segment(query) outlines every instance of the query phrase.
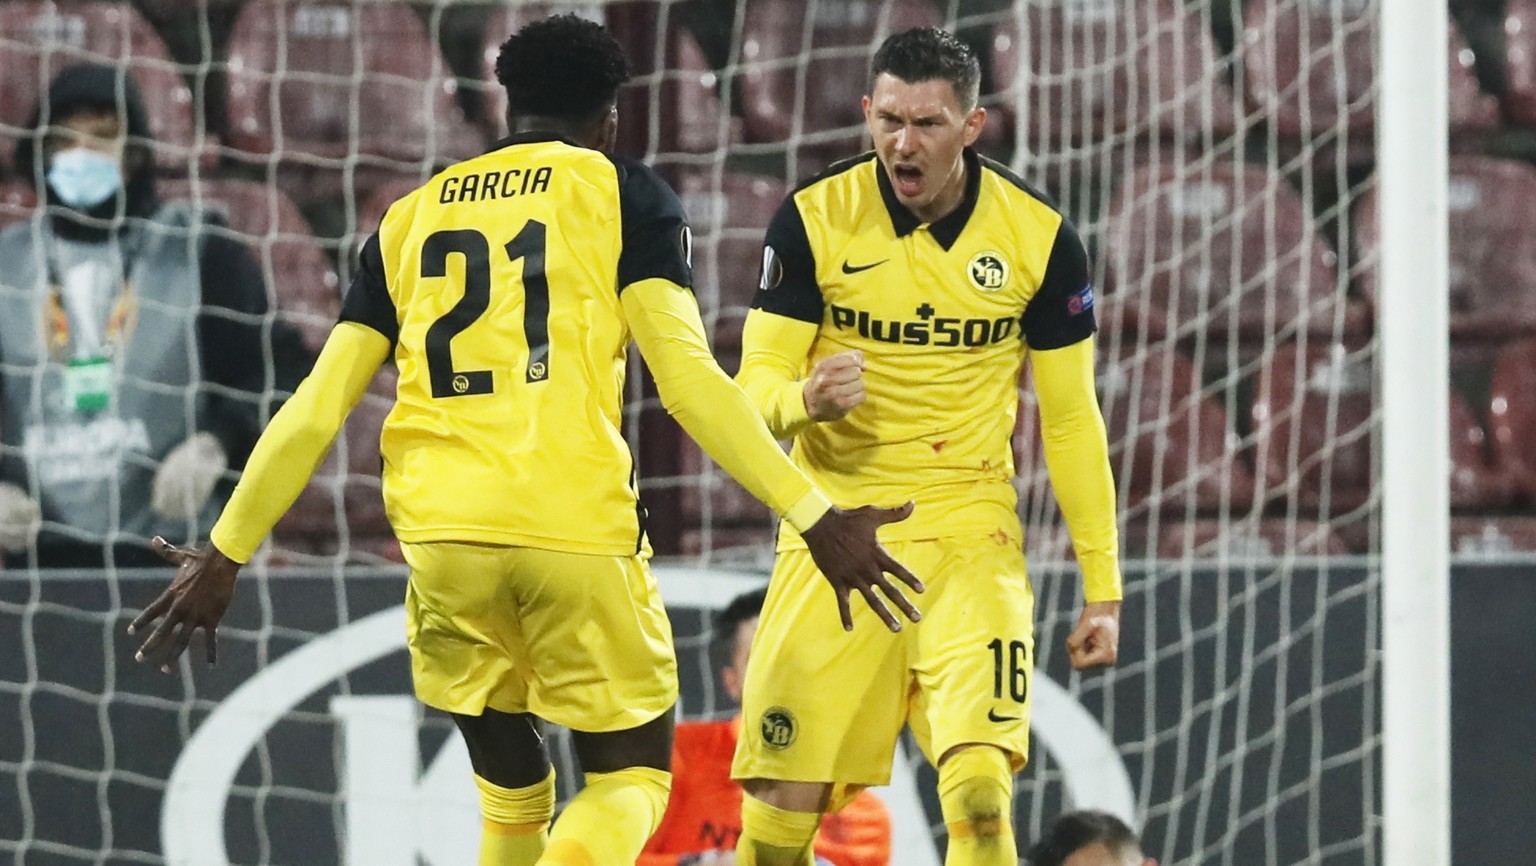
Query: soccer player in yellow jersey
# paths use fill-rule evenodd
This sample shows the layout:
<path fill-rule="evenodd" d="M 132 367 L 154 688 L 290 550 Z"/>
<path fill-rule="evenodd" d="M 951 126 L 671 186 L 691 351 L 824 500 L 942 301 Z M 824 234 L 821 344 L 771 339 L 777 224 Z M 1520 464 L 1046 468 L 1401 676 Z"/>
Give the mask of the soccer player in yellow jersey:
<path fill-rule="evenodd" d="M 860 591 L 892 629 L 901 627 L 875 589 L 912 618 L 918 614 L 885 571 L 920 591 L 921 584 L 879 546 L 876 527 L 905 517 L 906 508 L 839 510 L 779 449 L 743 391 L 718 368 L 708 350 L 690 283 L 688 228 L 676 195 L 645 166 L 608 156 L 616 131 L 615 97 L 629 70 L 620 46 L 602 26 L 569 15 L 526 26 L 503 44 L 496 71 L 509 96 L 509 137 L 483 156 L 452 166 L 392 205 L 364 249 L 340 318 L 311 374 L 264 432 L 207 548 L 185 551 L 155 542 L 179 570 L 172 584 L 130 626 L 132 632 L 159 620 L 138 654 L 169 666 L 198 628 L 204 629 L 211 663 L 215 629 L 232 596 L 237 572 L 298 494 L 379 366 L 392 356 L 400 371 L 397 398 L 381 436 L 385 505 L 410 570 L 406 601 L 412 674 L 419 699 L 452 715 L 467 743 L 484 813 L 481 866 L 632 864 L 662 817 L 670 786 L 671 710 L 679 693 L 671 631 L 651 573 L 630 454 L 620 431 L 626 347 L 632 336 L 650 365 L 666 406 L 711 455 L 802 534 L 840 599 Z M 570 727 L 587 784 L 552 827 L 555 781 L 534 717 Z"/>
<path fill-rule="evenodd" d="M 893 35 L 876 53 L 864 109 L 875 152 L 838 163 L 786 199 L 768 228 L 760 288 L 744 327 L 740 381 L 779 437 L 794 437 L 792 459 L 838 502 L 917 503 L 911 519 L 882 529 L 882 538 L 925 582 L 921 625 L 894 635 L 860 610 L 848 635 L 819 600 L 817 567 L 794 526 L 781 526 L 777 560 L 748 671 L 734 775 L 746 788 L 737 864 L 810 864 L 809 846 L 821 814 L 861 787 L 888 783 L 898 730 L 907 722 L 937 770 L 950 866 L 1018 863 L 1011 822 L 1012 776 L 1026 761 L 1033 654 L 1032 592 L 1026 577 L 1010 447 L 1022 364 L 1028 356 L 1038 394 L 1046 458 L 1084 577 L 1086 607 L 1067 644 L 1075 668 L 1114 663 L 1117 653 L 1121 589 L 1113 485 L 1094 384 L 1093 299 L 1085 251 L 1071 223 L 1017 177 L 971 150 L 986 118 L 977 104 L 979 67 L 969 48 L 941 29 L 917 29 Z"/>

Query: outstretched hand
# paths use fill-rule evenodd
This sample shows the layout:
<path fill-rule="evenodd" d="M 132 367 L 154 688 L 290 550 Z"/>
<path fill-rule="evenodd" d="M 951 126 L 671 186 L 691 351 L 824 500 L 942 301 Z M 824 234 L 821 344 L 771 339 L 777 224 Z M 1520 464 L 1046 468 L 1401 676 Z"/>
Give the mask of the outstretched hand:
<path fill-rule="evenodd" d="M 195 630 L 204 629 L 208 664 L 215 664 L 217 655 L 216 630 L 230 603 L 241 564 L 231 560 L 212 545 L 198 549 L 182 549 L 157 536 L 152 542 L 154 550 L 178 568 L 172 582 L 127 628 L 130 635 L 159 620 L 136 654 L 136 661 L 145 662 L 158 657 L 162 672 L 170 673 L 174 662 L 188 646 Z"/>
<path fill-rule="evenodd" d="M 852 631 L 853 623 L 850 602 L 851 593 L 857 591 L 892 632 L 901 631 L 902 625 L 874 588 L 896 605 L 911 622 L 919 622 L 921 614 L 908 598 L 886 575 L 892 575 L 916 592 L 924 592 L 924 584 L 903 565 L 888 554 L 875 536 L 879 526 L 904 520 L 913 512 L 913 503 L 909 502 L 898 508 L 881 508 L 868 505 L 846 511 L 833 507 L 813 526 L 801 533 L 818 568 L 833 588 L 837 598 L 840 618 L 845 631 Z"/>

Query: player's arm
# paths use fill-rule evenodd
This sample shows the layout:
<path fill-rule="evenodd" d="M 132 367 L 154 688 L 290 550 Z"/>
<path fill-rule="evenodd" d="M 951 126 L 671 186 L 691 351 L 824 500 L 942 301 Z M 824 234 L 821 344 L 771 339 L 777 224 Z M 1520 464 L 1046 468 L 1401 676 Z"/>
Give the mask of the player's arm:
<path fill-rule="evenodd" d="M 210 535 L 211 545 L 234 562 L 246 563 L 306 485 L 341 429 L 342 423 L 361 398 L 391 348 L 387 338 L 365 325 L 342 321 L 331 332 L 312 371 L 263 432 L 235 490 Z"/>
<path fill-rule="evenodd" d="M 1032 351 L 1030 357 L 1039 407 L 1042 443 L 1052 487 L 1068 527 L 1083 576 L 1085 602 L 1118 601 L 1124 596 L 1119 566 L 1114 484 L 1109 464 L 1106 430 L 1097 402 L 1094 381 L 1094 339 L 1090 337 L 1058 349 Z"/>
<path fill-rule="evenodd" d="M 818 335 L 824 312 L 822 295 L 815 274 L 815 263 L 802 216 L 792 196 L 779 207 L 766 232 L 758 290 L 745 323 L 742 341 L 742 362 L 736 378 L 778 439 L 790 438 L 813 422 L 835 420 L 863 401 L 862 358 L 858 353 L 843 353 L 823 360 L 807 374 L 807 359 Z"/>
<path fill-rule="evenodd" d="M 158 654 L 166 672 L 199 627 L 205 630 L 209 663 L 216 661 L 216 628 L 230 602 L 238 572 L 303 489 L 376 372 L 389 355 L 398 328 L 384 283 L 377 235 L 365 245 L 358 273 L 344 305 L 342 319 L 330 334 L 310 374 L 278 412 L 257 441 L 238 484 L 211 533 L 211 544 L 201 549 L 180 549 L 159 538 L 153 540 L 156 550 L 179 568 L 170 586 L 131 623 L 129 634 L 160 619 L 137 653 L 139 662 Z M 165 653 L 156 653 L 169 642 Z"/>
<path fill-rule="evenodd" d="M 1070 534 L 1083 576 L 1085 610 L 1067 645 L 1075 668 L 1113 663 L 1117 655 L 1119 610 L 1123 589 L 1119 565 L 1114 484 L 1109 462 L 1106 429 L 1098 406 L 1094 379 L 1093 294 L 1086 254 L 1070 222 L 1062 221 L 1040 289 L 1026 308 L 1023 324 L 1039 408 L 1042 446 L 1052 486 Z"/>
<path fill-rule="evenodd" d="M 914 605 L 884 576 L 887 572 L 921 592 L 922 583 L 886 553 L 873 536 L 876 526 L 906 518 L 911 509 L 860 508 L 844 511 L 833 506 L 781 450 L 741 388 L 722 371 L 710 351 L 691 284 L 688 228 L 675 194 L 649 170 L 636 165 L 620 165 L 628 171 L 621 182 L 621 211 L 625 229 L 618 278 L 623 310 L 635 340 L 655 380 L 663 405 L 697 443 L 745 488 L 801 532 L 818 566 L 836 591 L 845 628 L 853 628 L 848 594 L 856 589 L 893 631 L 901 624 L 873 591 L 876 586 L 914 622 L 920 617 Z"/>
<path fill-rule="evenodd" d="M 663 405 L 710 456 L 754 495 L 799 530 L 813 525 L 830 509 L 830 502 L 789 459 L 770 435 L 744 393 L 722 372 L 709 350 L 698 308 L 690 291 L 664 279 L 649 279 L 626 287 L 621 299 L 635 339 L 656 381 Z"/>

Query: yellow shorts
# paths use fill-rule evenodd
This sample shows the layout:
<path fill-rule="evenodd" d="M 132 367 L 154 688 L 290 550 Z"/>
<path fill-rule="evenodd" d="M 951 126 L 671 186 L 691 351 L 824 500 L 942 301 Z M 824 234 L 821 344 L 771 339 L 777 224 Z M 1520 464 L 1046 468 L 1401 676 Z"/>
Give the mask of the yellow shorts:
<path fill-rule="evenodd" d="M 925 594 L 908 593 L 924 616 L 920 625 L 907 624 L 901 633 L 891 634 L 856 593 L 853 597 L 854 632 L 842 631 L 834 593 L 804 549 L 780 552 L 750 655 L 743 702 L 743 729 L 732 766 L 732 777 L 881 786 L 889 782 L 896 741 L 906 722 L 931 762 L 961 743 L 994 744 L 1011 754 L 1015 770 L 1022 767 L 1028 750 L 1029 690 L 1033 673 L 1033 599 L 1019 537 L 1000 534 L 890 543 L 885 546 L 927 584 Z"/>
<path fill-rule="evenodd" d="M 432 542 L 400 544 L 411 570 L 406 596 L 407 634 L 416 694 L 427 705 L 456 714 L 479 715 L 485 707 L 509 713 L 528 713 L 581 732 L 608 732 L 635 728 L 671 709 L 679 695 L 671 626 L 645 556 L 613 557 L 470 543 Z"/>

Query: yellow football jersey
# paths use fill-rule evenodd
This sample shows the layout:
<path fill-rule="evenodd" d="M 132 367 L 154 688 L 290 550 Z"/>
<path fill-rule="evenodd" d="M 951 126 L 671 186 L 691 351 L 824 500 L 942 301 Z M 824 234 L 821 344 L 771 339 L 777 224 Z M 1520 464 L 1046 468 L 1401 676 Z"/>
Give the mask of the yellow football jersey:
<path fill-rule="evenodd" d="M 912 518 L 881 531 L 889 539 L 921 539 L 1002 530 L 1019 537 L 1010 442 L 1017 410 L 1017 383 L 1026 351 L 1062 348 L 1089 338 L 1096 328 L 1086 253 L 1071 223 L 1011 172 L 967 149 L 967 188 L 957 210 L 927 225 L 900 204 L 873 152 L 837 164 L 790 195 L 768 228 L 754 316 L 771 313 L 819 326 L 801 377 L 821 359 L 847 350 L 863 350 L 866 402 L 841 420 L 799 428 L 791 456 L 837 505 L 917 503 Z M 799 539 L 786 527 L 780 547 L 799 546 Z M 752 319 L 743 355 L 751 355 Z"/>
<path fill-rule="evenodd" d="M 649 168 L 540 134 L 515 136 L 488 154 L 452 166 L 390 207 L 377 233 L 363 247 L 359 272 L 345 299 L 342 319 L 367 325 L 391 338 L 400 375 L 396 403 L 386 420 L 381 441 L 384 498 L 391 523 L 401 541 L 472 540 L 607 555 L 637 552 L 642 531 L 632 456 L 620 430 L 628 331 L 619 292 L 641 280 L 664 279 L 686 288 L 690 283 L 688 227 L 677 196 Z"/>

